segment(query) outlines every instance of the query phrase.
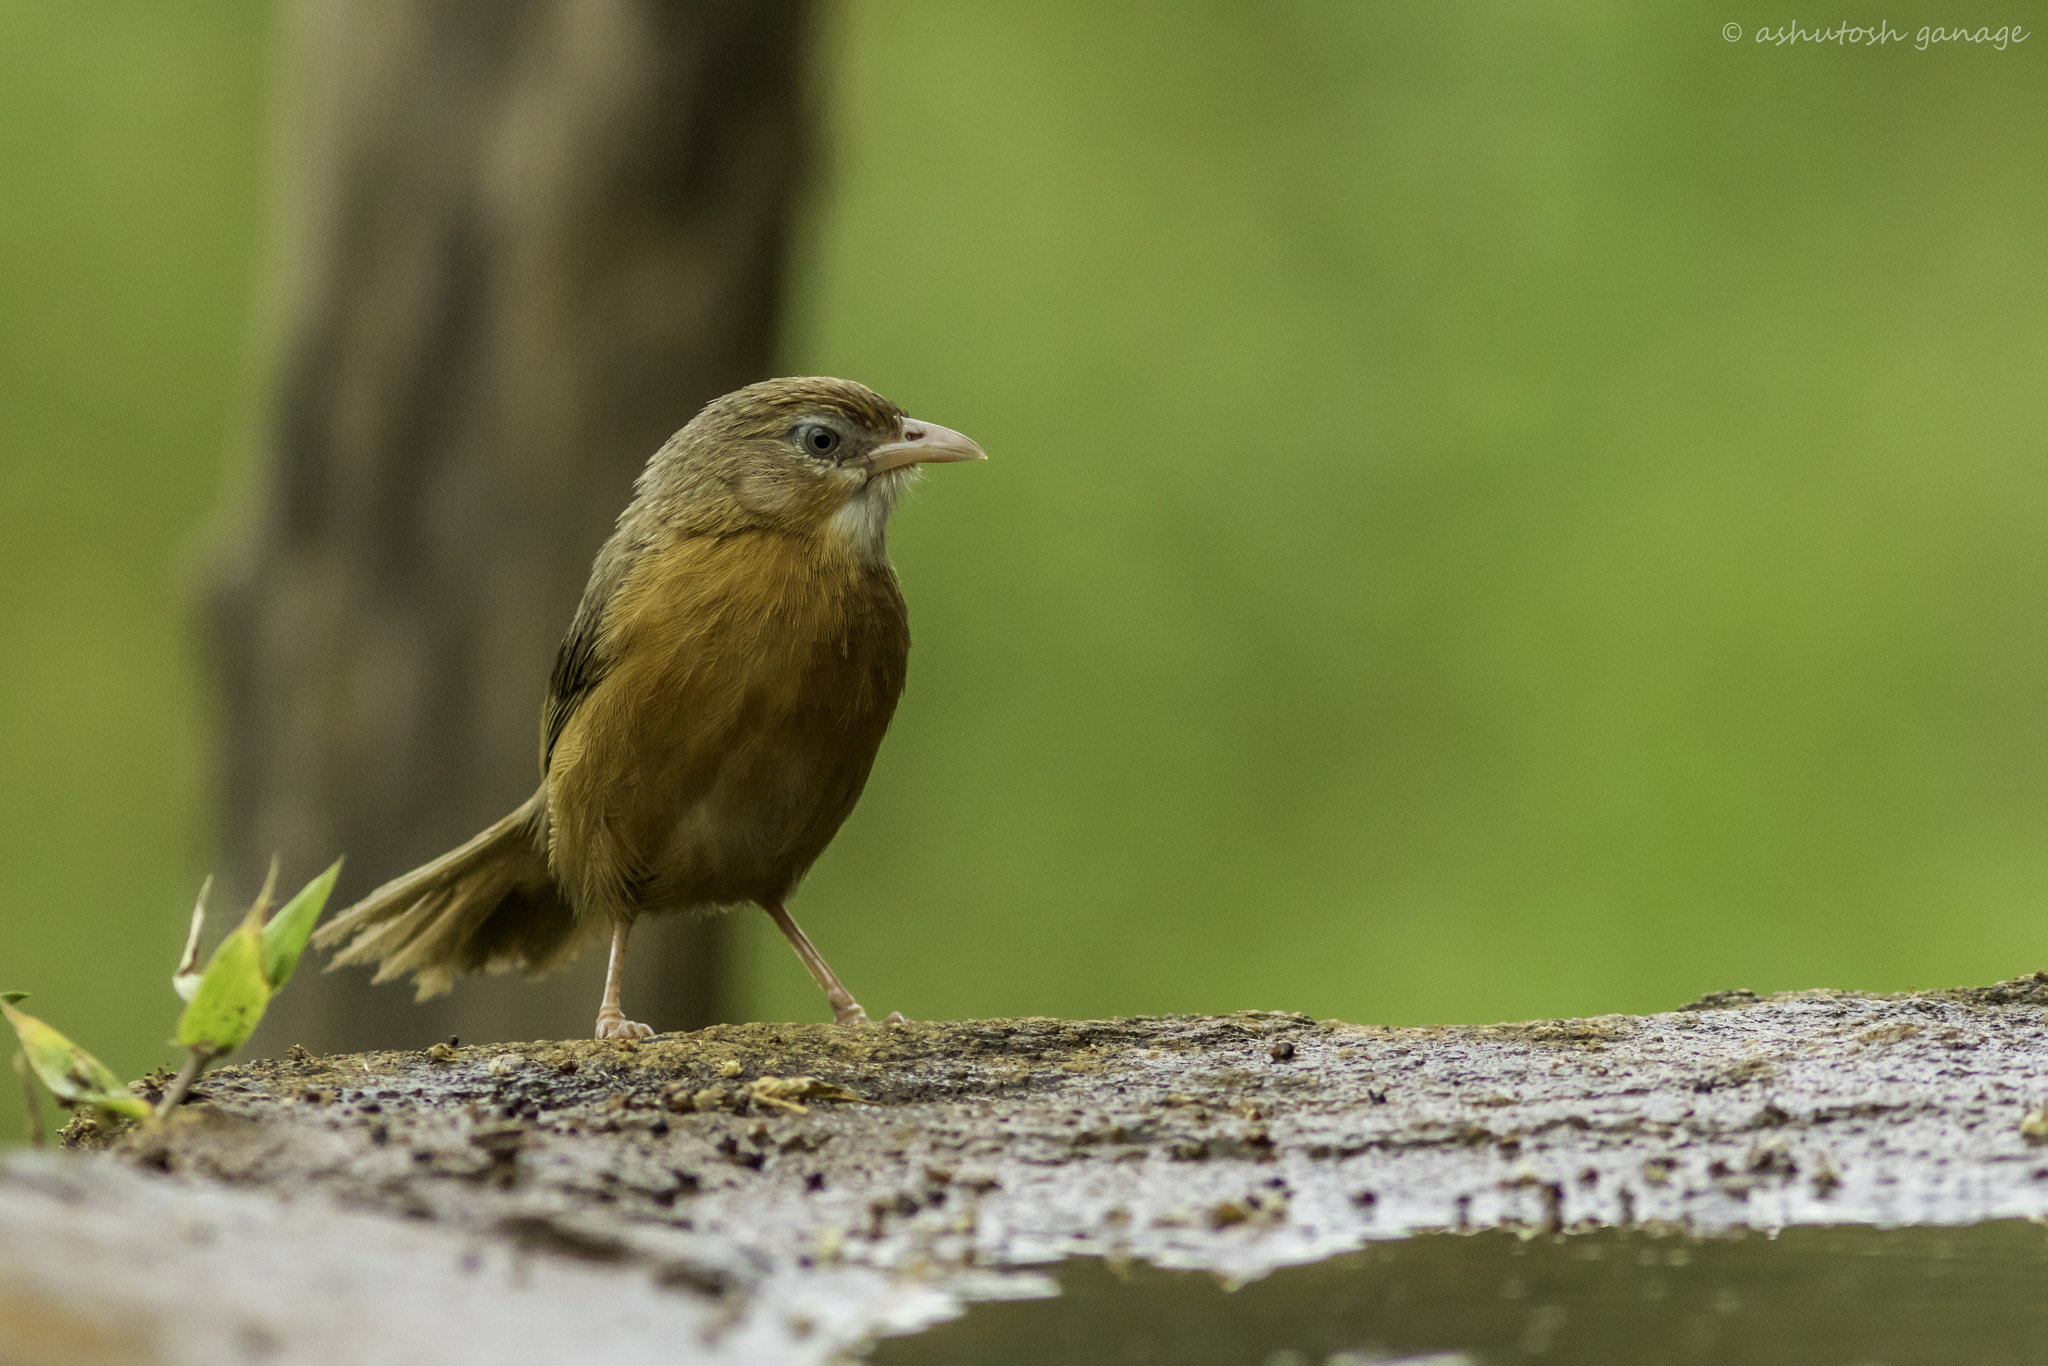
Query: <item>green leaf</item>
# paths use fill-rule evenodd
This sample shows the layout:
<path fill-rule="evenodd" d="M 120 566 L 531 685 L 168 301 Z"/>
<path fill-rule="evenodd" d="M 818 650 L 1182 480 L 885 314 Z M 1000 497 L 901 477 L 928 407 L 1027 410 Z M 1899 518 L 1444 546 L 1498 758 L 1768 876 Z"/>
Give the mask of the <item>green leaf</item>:
<path fill-rule="evenodd" d="M 147 1102 L 127 1091 L 115 1073 L 54 1028 L 16 1008 L 14 1002 L 24 997 L 26 993 L 10 992 L 0 996 L 0 1008 L 17 1035 L 31 1068 L 56 1098 L 69 1104 L 88 1104 L 135 1119 L 146 1119 L 151 1112 Z"/>
<path fill-rule="evenodd" d="M 0 1004 L 9 1005 L 15 1005 L 28 998 L 29 993 L 17 991 L 0 992 Z"/>
<path fill-rule="evenodd" d="M 212 1057 L 224 1054 L 246 1041 L 262 1018 L 272 991 L 263 971 L 264 949 L 262 933 L 256 918 L 261 908 L 260 901 L 250 916 L 219 944 L 178 1024 L 176 1042 L 184 1047 L 205 1049 Z"/>
<path fill-rule="evenodd" d="M 262 930 L 262 966 L 264 976 L 273 992 L 283 987 L 291 978 L 310 934 L 324 908 L 336 882 L 342 861 L 338 860 L 300 891 Z"/>

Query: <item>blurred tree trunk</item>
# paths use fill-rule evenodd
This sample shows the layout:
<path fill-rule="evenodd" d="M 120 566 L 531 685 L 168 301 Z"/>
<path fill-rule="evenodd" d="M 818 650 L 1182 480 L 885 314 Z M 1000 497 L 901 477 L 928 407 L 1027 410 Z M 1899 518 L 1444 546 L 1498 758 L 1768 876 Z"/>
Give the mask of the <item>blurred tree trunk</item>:
<path fill-rule="evenodd" d="M 537 715 L 545 678 L 589 567 L 647 456 L 709 398 L 770 373 L 785 247 L 808 123 L 802 80 L 807 15 L 801 0 L 362 0 L 307 5 L 291 70 L 295 129 L 282 307 L 258 497 L 215 581 L 208 604 L 221 687 L 224 870 L 238 891 L 251 889 L 274 850 L 291 885 L 345 853 L 337 906 L 460 841 L 528 796 L 537 782 Z M 350 1049 L 402 1046 L 453 1033 L 476 1040 L 582 1035 L 596 1011 L 601 953 L 542 983 L 483 978 L 422 1007 L 398 984 L 371 989 L 365 971 L 305 976 L 278 1003 L 257 1045 Z M 626 998 L 637 1016 L 665 1029 L 694 1026 L 717 1016 L 716 923 L 669 918 L 642 931 Z"/>

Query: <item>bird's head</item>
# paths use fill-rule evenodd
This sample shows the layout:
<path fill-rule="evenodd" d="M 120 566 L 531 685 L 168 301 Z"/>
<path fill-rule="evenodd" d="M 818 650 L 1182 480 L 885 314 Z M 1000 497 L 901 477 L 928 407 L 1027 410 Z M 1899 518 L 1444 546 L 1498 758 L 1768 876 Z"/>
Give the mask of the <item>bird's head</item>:
<path fill-rule="evenodd" d="M 761 381 L 712 401 L 661 450 L 642 477 L 641 496 L 657 505 L 663 520 L 683 531 L 709 533 L 766 528 L 838 538 L 857 554 L 879 560 L 887 518 L 896 499 L 926 464 L 986 459 L 979 445 L 959 432 L 914 418 L 862 384 L 827 376 Z"/>

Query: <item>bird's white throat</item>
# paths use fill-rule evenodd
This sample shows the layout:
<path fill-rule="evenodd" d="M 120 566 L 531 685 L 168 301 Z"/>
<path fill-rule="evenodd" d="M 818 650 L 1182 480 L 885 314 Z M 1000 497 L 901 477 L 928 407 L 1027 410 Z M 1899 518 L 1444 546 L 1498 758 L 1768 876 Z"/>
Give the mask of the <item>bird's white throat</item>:
<path fill-rule="evenodd" d="M 897 500 L 922 471 L 913 466 L 890 471 L 869 480 L 832 515 L 827 524 L 832 534 L 840 538 L 858 556 L 873 563 L 886 563 L 886 529 L 889 516 Z"/>

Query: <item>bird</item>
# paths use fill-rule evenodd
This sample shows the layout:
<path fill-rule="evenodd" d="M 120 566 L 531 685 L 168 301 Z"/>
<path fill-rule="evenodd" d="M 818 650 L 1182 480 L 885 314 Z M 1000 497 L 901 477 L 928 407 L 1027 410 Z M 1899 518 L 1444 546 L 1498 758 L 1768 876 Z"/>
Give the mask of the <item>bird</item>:
<path fill-rule="evenodd" d="M 610 935 L 609 963 L 595 1026 L 596 1038 L 640 1039 L 654 1032 L 623 1012 L 621 978 L 632 927 L 645 914 L 713 912 L 753 902 L 770 916 L 821 989 L 839 1025 L 867 1024 L 870 1018 L 790 916 L 785 904 L 857 803 L 904 686 L 910 641 L 906 607 L 884 540 L 891 509 L 925 465 L 987 459 L 980 446 L 958 431 L 917 419 L 861 383 L 825 376 L 759 381 L 711 401 L 650 458 L 594 567 L 552 668 L 540 714 L 540 786 L 523 804 L 461 846 L 381 886 L 322 928 L 315 943 L 341 947 L 328 966 L 376 963 L 378 983 L 410 974 L 422 1000 L 447 991 L 461 974 L 518 969 L 536 977 L 572 956 L 588 939 Z"/>

